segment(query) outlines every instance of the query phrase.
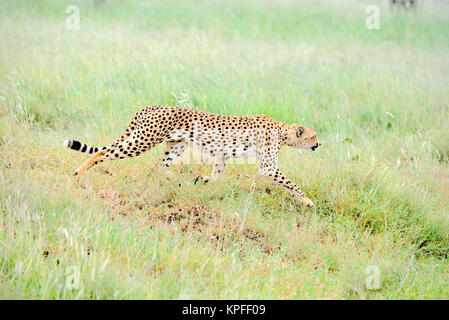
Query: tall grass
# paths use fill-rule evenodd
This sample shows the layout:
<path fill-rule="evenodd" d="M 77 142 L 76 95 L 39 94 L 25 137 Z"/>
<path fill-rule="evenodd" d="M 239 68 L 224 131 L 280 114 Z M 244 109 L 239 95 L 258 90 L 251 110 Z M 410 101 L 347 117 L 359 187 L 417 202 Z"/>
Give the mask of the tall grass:
<path fill-rule="evenodd" d="M 65 299 L 144 298 L 182 299 L 187 298 L 294 298 L 378 299 L 448 298 L 448 276 L 449 222 L 448 218 L 449 96 L 449 22 L 446 7 L 425 6 L 413 13 L 393 13 L 377 1 L 232 1 L 107 1 L 99 7 L 92 1 L 0 1 L 0 297 Z M 86 157 L 63 149 L 61 143 L 67 136 L 98 146 L 109 144 L 122 134 L 133 114 L 141 107 L 154 104 L 180 105 L 223 114 L 267 114 L 281 121 L 301 123 L 316 129 L 324 146 L 315 154 L 283 149 L 279 167 L 305 190 L 317 205 L 312 211 L 302 208 L 281 188 L 258 178 L 255 165 L 230 165 L 217 183 L 203 188 L 189 183 L 196 175 L 210 171 L 207 165 L 173 166 L 177 181 L 168 181 L 159 168 L 161 160 L 161 146 L 135 159 L 104 163 L 75 181 L 71 173 Z M 365 29 L 366 5 L 381 5 L 380 30 Z M 79 5 L 81 22 L 79 31 L 65 29 L 66 5 Z M 380 287 L 370 290 L 366 284 L 369 265 L 380 269 Z"/>

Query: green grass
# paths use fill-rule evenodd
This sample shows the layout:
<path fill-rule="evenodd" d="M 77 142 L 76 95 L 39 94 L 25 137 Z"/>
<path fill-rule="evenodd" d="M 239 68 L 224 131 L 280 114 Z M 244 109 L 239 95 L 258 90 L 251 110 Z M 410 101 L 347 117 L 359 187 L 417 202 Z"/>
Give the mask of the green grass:
<path fill-rule="evenodd" d="M 377 1 L 228 1 L 107 1 L 97 8 L 92 1 L 1 1 L 0 11 L 0 298 L 87 299 L 215 299 L 425 299 L 449 297 L 449 183 L 449 89 L 449 30 L 448 7 L 423 6 L 416 14 L 393 13 L 381 4 L 380 30 L 365 29 L 366 6 Z M 91 170 L 76 181 L 71 173 L 87 157 L 63 148 L 62 143 L 68 136 L 96 146 L 108 145 L 121 135 L 135 112 L 141 107 L 154 104 L 182 105 L 207 111 L 238 115 L 263 113 L 282 121 L 307 125 L 317 130 L 323 146 L 314 154 L 286 148 L 281 154 L 279 167 L 315 201 L 317 208 L 306 210 L 281 188 L 258 177 L 256 165 L 231 164 L 219 181 L 206 187 L 189 184 L 198 174 L 210 171 L 209 165 L 173 165 L 176 181 L 167 181 L 161 170 L 162 145 L 137 158 L 106 163 Z M 80 6 L 81 29 L 67 31 L 65 7 L 71 4 Z M 379 288 L 374 290 L 366 287 L 369 265 L 380 269 Z M 77 286 L 70 286 L 76 271 L 80 271 Z"/>

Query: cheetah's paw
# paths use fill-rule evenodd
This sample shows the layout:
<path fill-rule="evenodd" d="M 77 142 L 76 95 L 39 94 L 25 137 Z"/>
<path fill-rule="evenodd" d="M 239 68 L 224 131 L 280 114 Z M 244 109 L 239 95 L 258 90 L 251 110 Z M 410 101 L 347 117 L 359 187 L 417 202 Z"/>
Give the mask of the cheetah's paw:
<path fill-rule="evenodd" d="M 302 199 L 302 204 L 310 208 L 314 206 L 314 204 L 310 199 L 306 198 Z"/>
<path fill-rule="evenodd" d="M 195 186 L 198 183 L 207 184 L 209 182 L 209 178 L 207 176 L 203 177 L 201 176 L 199 176 L 195 178 L 193 182 L 194 182 Z"/>

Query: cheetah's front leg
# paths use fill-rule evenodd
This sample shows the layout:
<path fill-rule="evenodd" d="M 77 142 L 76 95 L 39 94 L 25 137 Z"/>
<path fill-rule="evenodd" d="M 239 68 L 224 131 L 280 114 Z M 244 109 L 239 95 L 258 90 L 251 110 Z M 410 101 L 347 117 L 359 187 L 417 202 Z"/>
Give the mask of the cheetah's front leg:
<path fill-rule="evenodd" d="M 261 175 L 268 177 L 279 184 L 286 188 L 292 195 L 304 205 L 308 207 L 313 207 L 314 203 L 308 198 L 306 196 L 300 189 L 300 188 L 277 169 L 265 168 L 261 168 L 260 171 Z"/>

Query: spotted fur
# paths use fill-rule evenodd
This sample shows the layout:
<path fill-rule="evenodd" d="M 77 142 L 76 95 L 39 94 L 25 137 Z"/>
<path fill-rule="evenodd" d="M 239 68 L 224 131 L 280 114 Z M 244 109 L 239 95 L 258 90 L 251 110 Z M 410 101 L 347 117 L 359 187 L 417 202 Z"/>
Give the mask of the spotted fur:
<path fill-rule="evenodd" d="M 100 162 L 108 160 L 121 159 L 138 156 L 144 152 L 161 143 L 166 141 L 166 147 L 162 161 L 164 165 L 168 168 L 174 159 L 181 155 L 190 144 L 211 156 L 214 160 L 212 173 L 210 177 L 197 176 L 194 183 L 201 183 L 205 184 L 216 179 L 224 170 L 226 161 L 231 158 L 238 157 L 256 156 L 259 162 L 259 171 L 261 175 L 269 178 L 284 187 L 304 205 L 313 206 L 313 202 L 305 196 L 298 186 L 281 173 L 278 167 L 278 156 L 281 146 L 287 145 L 293 147 L 314 150 L 319 147 L 320 143 L 314 130 L 304 126 L 279 122 L 265 115 L 241 116 L 228 116 L 177 107 L 163 106 L 150 106 L 139 111 L 132 119 L 125 133 L 112 145 L 100 148 L 89 146 L 75 140 L 67 140 L 63 143 L 67 148 L 86 153 L 94 153 L 92 157 L 76 170 L 75 175 L 79 175 L 84 171 Z"/>

